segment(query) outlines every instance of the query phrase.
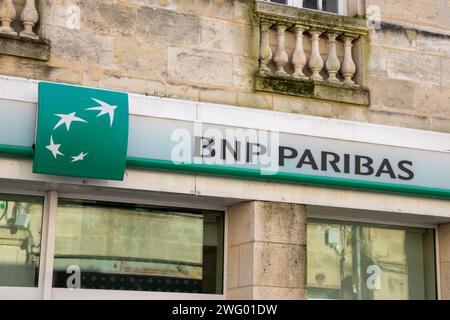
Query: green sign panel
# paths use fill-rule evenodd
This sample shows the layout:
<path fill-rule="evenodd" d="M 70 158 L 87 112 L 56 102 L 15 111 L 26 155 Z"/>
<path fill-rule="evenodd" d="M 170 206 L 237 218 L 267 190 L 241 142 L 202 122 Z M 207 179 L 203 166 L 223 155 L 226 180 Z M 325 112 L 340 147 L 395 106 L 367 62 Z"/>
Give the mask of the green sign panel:
<path fill-rule="evenodd" d="M 113 180 L 123 180 L 125 170 L 128 142 L 129 113 L 128 109 L 128 95 L 123 93 L 65 85 L 41 82 L 39 86 L 39 97 L 37 131 L 33 172 L 47 174 Z"/>

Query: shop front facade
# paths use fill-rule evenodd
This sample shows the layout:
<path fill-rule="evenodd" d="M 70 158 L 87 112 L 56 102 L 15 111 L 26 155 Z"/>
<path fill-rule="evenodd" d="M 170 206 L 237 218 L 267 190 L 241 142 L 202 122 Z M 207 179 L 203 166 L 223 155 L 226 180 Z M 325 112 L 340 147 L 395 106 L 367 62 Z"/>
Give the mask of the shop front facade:
<path fill-rule="evenodd" d="M 140 1 L 84 3 L 69 1 L 5 1 L 1 2 L 0 65 L 0 299 L 281 299 L 428 300 L 450 299 L 450 134 L 448 62 L 450 43 L 447 2 L 428 3 L 426 10 L 416 5 L 398 7 L 389 1 L 303 1 L 281 4 L 277 1 Z M 5 21 L 13 5 L 15 12 L 10 30 Z M 26 15 L 35 7 L 40 23 Z"/>

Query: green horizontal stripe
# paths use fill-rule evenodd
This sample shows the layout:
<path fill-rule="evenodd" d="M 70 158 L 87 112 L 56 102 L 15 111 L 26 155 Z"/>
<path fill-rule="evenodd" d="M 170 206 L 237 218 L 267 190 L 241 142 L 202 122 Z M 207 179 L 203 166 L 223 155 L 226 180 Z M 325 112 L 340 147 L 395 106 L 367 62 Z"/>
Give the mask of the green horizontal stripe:
<path fill-rule="evenodd" d="M 34 155 L 34 149 L 31 147 L 14 146 L 10 145 L 1 145 L 0 143 L 0 155 L 3 156 L 9 156 L 25 158 L 32 158 Z"/>
<path fill-rule="evenodd" d="M 160 170 L 177 171 L 213 175 L 231 176 L 236 178 L 257 180 L 294 183 L 307 185 L 331 187 L 393 193 L 427 197 L 432 197 L 446 199 L 450 199 L 450 190 L 395 184 L 338 178 L 280 172 L 270 175 L 261 175 L 260 170 L 200 164 L 175 164 L 170 161 L 135 158 L 127 158 L 127 167 L 145 168 L 156 170 Z"/>
<path fill-rule="evenodd" d="M 280 172 L 270 175 L 262 175 L 259 170 L 212 165 L 198 164 L 182 164 L 178 165 L 166 160 L 160 160 L 136 158 L 127 158 L 127 166 L 129 167 L 168 171 L 176 171 L 209 175 L 213 175 L 228 176 L 243 179 L 294 183 L 308 185 L 371 191 L 404 194 L 416 196 L 450 199 L 450 190 L 405 185 L 337 178 Z M 7 145 L 0 145 L 0 156 L 9 156 L 25 158 L 33 158 L 34 152 L 33 148 Z"/>

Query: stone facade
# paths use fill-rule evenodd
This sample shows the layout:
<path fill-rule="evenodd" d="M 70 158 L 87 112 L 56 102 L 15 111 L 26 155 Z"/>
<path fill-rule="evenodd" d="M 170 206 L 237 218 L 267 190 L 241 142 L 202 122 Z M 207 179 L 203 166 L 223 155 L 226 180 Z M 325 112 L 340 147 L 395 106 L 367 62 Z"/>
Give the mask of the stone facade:
<path fill-rule="evenodd" d="M 306 298 L 306 211 L 304 206 L 300 205 L 256 201 L 246 202 L 229 208 L 228 237 L 228 299 L 286 299 L 297 300 Z"/>
<path fill-rule="evenodd" d="M 288 96 L 280 94 L 253 91 L 259 55 L 259 24 L 255 17 L 254 0 L 113 0 L 91 1 L 63 0 L 38 0 L 40 16 L 37 32 L 41 37 L 51 41 L 51 55 L 48 62 L 0 54 L 0 74 L 69 83 L 138 93 L 280 111 L 430 130 L 450 132 L 450 3 L 446 0 L 409 1 L 403 2 L 387 0 L 349 0 L 354 8 L 350 14 L 364 13 L 364 6 L 377 5 L 381 9 L 382 25 L 380 30 L 371 30 L 363 49 L 364 53 L 361 63 L 364 73 L 361 83 L 370 90 L 370 106 Z M 24 1 L 14 1 L 23 6 Z"/>

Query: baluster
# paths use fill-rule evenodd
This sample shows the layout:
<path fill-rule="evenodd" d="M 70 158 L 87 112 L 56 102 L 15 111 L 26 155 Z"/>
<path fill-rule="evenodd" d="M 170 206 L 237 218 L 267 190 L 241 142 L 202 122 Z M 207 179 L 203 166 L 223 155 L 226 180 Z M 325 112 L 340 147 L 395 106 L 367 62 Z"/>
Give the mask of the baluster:
<path fill-rule="evenodd" d="M 40 38 L 33 32 L 33 28 L 38 21 L 39 17 L 38 12 L 35 5 L 35 0 L 26 0 L 26 3 L 21 13 L 20 17 L 22 22 L 24 26 L 24 30 L 20 33 L 20 36 L 28 38 L 36 39 Z"/>
<path fill-rule="evenodd" d="M 336 43 L 336 39 L 338 35 L 339 34 L 332 32 L 330 32 L 326 35 L 328 35 L 328 55 L 325 66 L 329 76 L 328 81 L 333 83 L 337 83 L 341 82 L 339 80 L 336 76 L 338 71 L 339 71 L 341 65 L 339 60 L 337 56 Z"/>
<path fill-rule="evenodd" d="M 11 28 L 11 24 L 14 20 L 16 15 L 16 10 L 13 4 L 12 0 L 3 0 L 3 1 L 0 6 L 0 18 L 1 22 L 0 33 L 12 35 L 17 35 L 17 33 Z"/>
<path fill-rule="evenodd" d="M 289 57 L 285 47 L 285 31 L 287 27 L 286 26 L 281 24 L 277 24 L 276 26 L 277 38 L 277 48 L 274 54 L 274 63 L 277 69 L 276 73 L 274 74 L 282 76 L 288 75 L 287 74 L 286 70 L 285 72 L 285 67 L 289 60 Z"/>
<path fill-rule="evenodd" d="M 309 31 L 309 32 L 311 36 L 311 41 L 312 45 L 311 50 L 311 56 L 309 62 L 309 67 L 312 72 L 312 74 L 311 79 L 317 81 L 322 81 L 323 79 L 320 73 L 323 68 L 324 64 L 323 60 L 320 54 L 320 36 L 322 33 L 322 31 L 317 29 L 313 29 Z"/>
<path fill-rule="evenodd" d="M 303 42 L 303 34 L 308 28 L 304 26 L 299 25 L 295 25 L 293 28 L 296 37 L 295 48 L 292 57 L 292 63 L 295 70 L 293 74 L 294 77 L 303 79 L 308 77 L 306 77 L 303 72 L 303 69 L 306 63 L 306 56 L 304 51 Z"/>
<path fill-rule="evenodd" d="M 345 34 L 342 38 L 344 42 L 344 58 L 341 69 L 341 73 L 343 74 L 344 78 L 344 84 L 349 85 L 355 85 L 355 83 L 352 79 L 356 71 L 356 66 L 353 59 L 352 52 L 353 42 L 356 38 L 356 36 L 354 35 L 349 34 Z"/>
<path fill-rule="evenodd" d="M 271 71 L 268 65 L 272 57 L 272 52 L 269 41 L 269 35 L 271 23 L 269 21 L 265 20 L 261 20 L 260 27 L 260 57 L 259 59 L 260 65 L 259 69 L 261 73 L 270 73 Z"/>

